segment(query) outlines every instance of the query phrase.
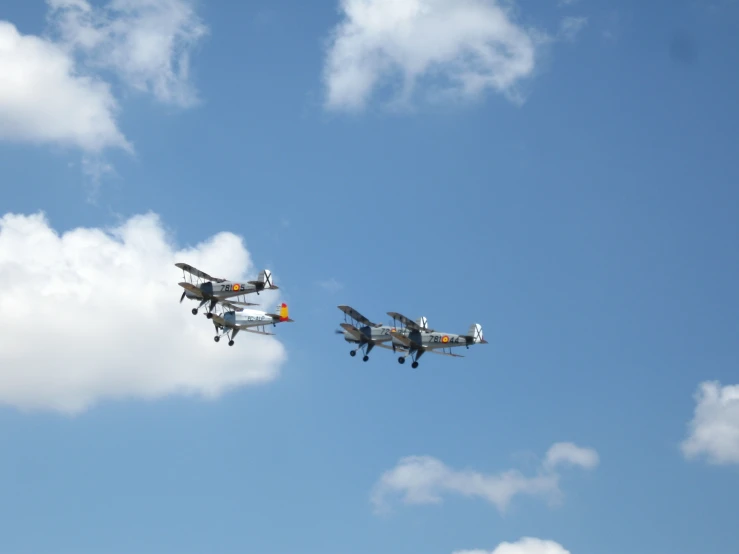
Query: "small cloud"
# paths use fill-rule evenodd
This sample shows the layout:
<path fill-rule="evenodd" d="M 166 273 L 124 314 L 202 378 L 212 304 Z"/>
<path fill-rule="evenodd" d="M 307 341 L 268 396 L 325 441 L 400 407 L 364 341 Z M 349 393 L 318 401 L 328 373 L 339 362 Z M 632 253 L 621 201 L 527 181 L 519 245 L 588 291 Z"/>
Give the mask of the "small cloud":
<path fill-rule="evenodd" d="M 344 285 L 333 278 L 323 281 L 319 282 L 318 285 L 326 290 L 330 292 L 336 292 L 342 289 Z"/>
<path fill-rule="evenodd" d="M 565 40 L 570 41 L 574 41 L 577 36 L 587 23 L 587 18 L 582 16 L 577 17 L 571 16 L 563 18 L 560 24 L 559 35 Z"/>
<path fill-rule="evenodd" d="M 560 442 L 553 445 L 547 452 L 545 463 L 546 467 L 552 469 L 565 464 L 575 466 L 579 466 L 585 469 L 594 469 L 599 463 L 599 455 L 594 449 L 580 447 L 570 442 Z"/>
<path fill-rule="evenodd" d="M 580 0 L 559 0 L 558 2 L 558 6 L 563 7 L 569 6 L 573 5 L 579 1 Z"/>
<path fill-rule="evenodd" d="M 378 512 L 384 511 L 387 506 L 386 498 L 394 493 L 400 494 L 404 504 L 440 504 L 445 494 L 456 494 L 468 497 L 478 497 L 486 500 L 497 507 L 500 512 L 504 511 L 515 496 L 524 495 L 545 497 L 556 502 L 562 495 L 559 485 L 560 476 L 555 470 L 562 462 L 588 469 L 594 468 L 598 462 L 597 454 L 593 449 L 579 447 L 571 443 L 557 443 L 550 448 L 544 461 L 536 475 L 528 477 L 514 469 L 495 474 L 486 474 L 468 470 L 454 470 L 432 456 L 411 456 L 402 458 L 394 468 L 385 472 L 373 489 L 371 500 Z"/>
<path fill-rule="evenodd" d="M 570 554 L 570 552 L 557 542 L 529 537 L 524 537 L 516 542 L 504 542 L 498 545 L 494 550 L 490 551 L 480 549 L 472 550 L 462 550 L 456 551 L 452 554 Z"/>
<path fill-rule="evenodd" d="M 492 2 L 482 2 L 478 0 L 436 0 L 432 2 L 419 2 L 415 0 L 364 0 L 360 2 L 342 0 L 338 3 L 344 19 L 332 31 L 324 66 L 324 76 L 326 91 L 325 108 L 351 112 L 362 111 L 378 89 L 392 79 L 397 83 L 398 95 L 392 103 L 396 106 L 410 106 L 411 99 L 422 86 L 433 100 L 472 100 L 489 91 L 496 91 L 518 104 L 524 100 L 518 85 L 534 73 L 536 55 L 540 40 L 539 33 L 514 21 L 511 11 Z"/>
<path fill-rule="evenodd" d="M 695 395 L 696 405 L 693 419 L 689 422 L 689 431 L 688 436 L 681 444 L 682 452 L 687 459 L 692 459 L 703 456 L 710 464 L 719 465 L 739 464 L 739 385 L 732 385 L 722 386 L 717 382 L 703 382 Z"/>

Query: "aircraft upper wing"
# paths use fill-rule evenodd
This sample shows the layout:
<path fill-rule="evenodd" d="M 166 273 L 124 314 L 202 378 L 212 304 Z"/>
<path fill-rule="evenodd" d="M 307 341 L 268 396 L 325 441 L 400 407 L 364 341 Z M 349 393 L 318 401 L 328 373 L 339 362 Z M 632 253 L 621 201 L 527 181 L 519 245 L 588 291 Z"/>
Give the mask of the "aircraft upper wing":
<path fill-rule="evenodd" d="M 341 305 L 337 307 L 347 315 L 353 319 L 365 325 L 373 327 L 377 327 L 379 325 L 370 321 L 365 317 L 350 306 Z"/>
<path fill-rule="evenodd" d="M 176 263 L 175 266 L 197 277 L 207 280 L 217 282 L 222 282 L 226 279 L 219 278 L 215 278 L 200 270 L 188 264 L 184 263 Z"/>
<path fill-rule="evenodd" d="M 420 326 L 415 322 L 411 320 L 403 315 L 396 312 L 387 312 L 387 314 L 393 318 L 398 320 L 402 323 L 408 328 L 414 330 L 418 330 L 418 331 L 422 330 Z"/>

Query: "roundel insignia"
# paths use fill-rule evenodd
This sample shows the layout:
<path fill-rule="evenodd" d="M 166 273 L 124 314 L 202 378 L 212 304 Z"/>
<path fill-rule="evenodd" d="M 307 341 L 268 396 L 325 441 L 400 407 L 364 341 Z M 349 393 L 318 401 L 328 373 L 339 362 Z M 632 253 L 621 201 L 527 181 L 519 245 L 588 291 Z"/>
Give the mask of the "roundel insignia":
<path fill-rule="evenodd" d="M 449 337 L 445 335 L 446 336 L 443 336 L 441 340 L 442 340 L 442 343 L 447 343 L 449 341 Z"/>
<path fill-rule="evenodd" d="M 238 284 L 234 284 L 232 290 L 237 291 L 240 289 L 240 285 Z"/>

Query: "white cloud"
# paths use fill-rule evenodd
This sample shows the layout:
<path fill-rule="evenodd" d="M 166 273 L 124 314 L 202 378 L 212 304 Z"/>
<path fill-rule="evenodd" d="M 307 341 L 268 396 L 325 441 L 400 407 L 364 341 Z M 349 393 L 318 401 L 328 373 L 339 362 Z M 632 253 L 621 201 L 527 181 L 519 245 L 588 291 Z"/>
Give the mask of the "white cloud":
<path fill-rule="evenodd" d="M 473 98 L 488 90 L 498 91 L 517 102 L 523 101 L 518 86 L 521 80 L 531 75 L 535 66 L 537 34 L 516 24 L 508 11 L 492 0 L 339 0 L 344 19 L 333 31 L 324 69 L 324 77 L 327 90 L 326 106 L 331 109 L 346 110 L 360 110 L 366 105 L 371 95 L 383 82 L 398 72 L 402 78 L 401 101 L 409 101 L 421 78 L 438 78 L 439 96 Z"/>
<path fill-rule="evenodd" d="M 157 216 L 151 214 L 133 217 L 114 229 L 80 228 L 58 235 L 42 214 L 26 215 L 7 214 L 0 219 L 0 343 L 0 403 L 23 409 L 78 413 L 107 398 L 154 399 L 173 394 L 214 398 L 233 388 L 267 382 L 275 378 L 287 354 L 277 338 L 243 333 L 236 337 L 235 346 L 213 342 L 214 326 L 202 315 L 193 316 L 189 310 L 197 304 L 186 299 L 179 305 L 181 273 L 173 264 L 183 260 L 216 276 L 253 279 L 260 268 L 255 268 L 241 239 L 230 233 L 220 233 L 193 248 L 176 251 Z M 268 309 L 277 304 L 277 293 L 270 290 L 255 298 Z"/>
<path fill-rule="evenodd" d="M 545 465 L 549 468 L 553 469 L 560 465 L 568 464 L 575 466 L 579 466 L 585 469 L 594 469 L 599 463 L 599 455 L 594 449 L 580 447 L 570 442 L 556 443 L 548 450 L 545 461 Z"/>
<path fill-rule="evenodd" d="M 537 475 L 529 478 L 517 470 L 510 470 L 496 474 L 485 474 L 468 470 L 454 470 L 435 458 L 428 456 L 411 456 L 402 458 L 394 468 L 385 472 L 373 489 L 371 500 L 377 510 L 381 511 L 386 508 L 388 496 L 394 493 L 402 495 L 402 501 L 407 504 L 441 504 L 443 494 L 454 493 L 468 497 L 480 497 L 495 505 L 500 511 L 504 511 L 515 496 L 523 494 L 534 496 L 541 496 L 556 500 L 562 495 L 559 486 L 560 476 L 554 470 L 563 460 L 590 470 L 597 465 L 597 454 L 591 449 L 583 449 L 569 443 L 557 443 L 550 448 L 548 456 Z"/>
<path fill-rule="evenodd" d="M 570 552 L 557 542 L 528 537 L 525 537 L 516 542 L 504 542 L 499 545 L 493 551 L 489 551 L 480 549 L 472 550 L 462 550 L 456 551 L 452 554 L 570 554 Z"/>
<path fill-rule="evenodd" d="M 194 10 L 189 0 L 112 0 L 103 8 L 92 7 L 86 0 L 46 0 L 50 7 L 50 20 L 62 43 L 80 56 L 89 67 L 113 70 L 132 88 L 153 94 L 158 100 L 186 107 L 197 102 L 197 96 L 189 80 L 191 53 L 208 31 Z"/>
<path fill-rule="evenodd" d="M 568 16 L 561 20 L 559 33 L 561 37 L 568 41 L 574 41 L 577 36 L 586 25 L 588 20 L 586 17 L 580 16 L 577 17 L 573 16 Z"/>
<path fill-rule="evenodd" d="M 685 457 L 691 459 L 702 456 L 706 458 L 709 463 L 720 465 L 739 464 L 739 385 L 732 385 L 722 386 L 717 382 L 704 382 L 700 386 L 695 396 L 696 406 L 693 419 L 689 424 L 689 431 L 688 436 L 681 445 Z"/>
<path fill-rule="evenodd" d="M 94 180 L 102 175 L 99 170 L 110 167 L 100 156 L 101 151 L 117 147 L 133 153 L 133 147 L 121 131 L 117 122 L 119 106 L 109 84 L 103 77 L 108 70 L 118 75 L 126 86 L 152 94 L 160 101 L 186 107 L 197 102 L 197 95 L 190 82 L 190 55 L 208 31 L 195 13 L 190 0 L 111 0 L 105 7 L 94 7 L 85 0 L 48 0 L 50 31 L 46 37 L 21 34 L 12 23 L 0 20 L 0 140 L 41 144 L 50 143 L 74 146 L 95 157 L 96 164 Z"/>
<path fill-rule="evenodd" d="M 565 6 L 569 6 L 573 5 L 579 1 L 577 0 L 559 0 L 557 4 L 561 7 Z"/>
<path fill-rule="evenodd" d="M 72 145 L 90 152 L 97 152 L 107 147 L 131 148 L 115 121 L 117 104 L 107 84 L 97 79 L 79 72 L 72 57 L 54 43 L 38 37 L 19 33 L 15 26 L 0 20 L 0 139 L 36 143 L 56 143 Z"/>

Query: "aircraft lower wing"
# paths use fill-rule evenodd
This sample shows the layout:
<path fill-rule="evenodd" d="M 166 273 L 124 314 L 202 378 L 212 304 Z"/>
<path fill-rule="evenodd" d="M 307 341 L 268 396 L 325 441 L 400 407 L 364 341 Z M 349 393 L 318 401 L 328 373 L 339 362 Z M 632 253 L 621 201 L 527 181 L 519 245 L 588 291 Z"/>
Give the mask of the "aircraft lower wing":
<path fill-rule="evenodd" d="M 223 327 L 231 327 L 220 315 L 214 314 L 213 313 L 211 321 Z"/>
<path fill-rule="evenodd" d="M 366 338 L 357 328 L 350 324 L 346 323 L 341 323 L 340 326 L 352 336 L 355 340 L 362 340 Z"/>
<path fill-rule="evenodd" d="M 264 331 L 260 331 L 256 330 L 246 327 L 238 327 L 239 331 L 249 332 L 252 333 L 264 335 L 274 335 L 274 333 L 272 333 Z"/>
<path fill-rule="evenodd" d="M 409 349 L 403 346 L 400 346 L 396 345 L 394 349 L 391 344 L 383 343 L 375 343 L 375 346 L 393 351 L 393 350 L 397 352 L 402 352 L 401 353 L 409 351 Z"/>
<path fill-rule="evenodd" d="M 391 332 L 391 335 L 400 342 L 403 346 L 409 350 L 412 346 L 415 349 L 423 351 L 440 355 L 444 355 L 454 357 L 464 357 L 463 355 L 455 354 L 451 352 L 446 352 L 441 349 L 430 348 L 426 346 L 418 344 L 411 340 L 407 337 L 396 332 Z"/>
<path fill-rule="evenodd" d="M 464 357 L 463 355 L 457 354 L 450 352 L 446 352 L 442 350 L 438 349 L 426 349 L 426 352 L 435 354 L 448 356 L 455 357 Z"/>
<path fill-rule="evenodd" d="M 404 346 L 409 349 L 412 347 L 416 349 L 421 349 L 425 350 L 425 347 L 412 341 L 406 336 L 395 331 L 391 331 L 391 335 Z"/>
<path fill-rule="evenodd" d="M 180 286 L 189 292 L 203 299 L 203 295 L 201 290 L 193 284 L 185 282 L 180 282 L 179 285 Z"/>

